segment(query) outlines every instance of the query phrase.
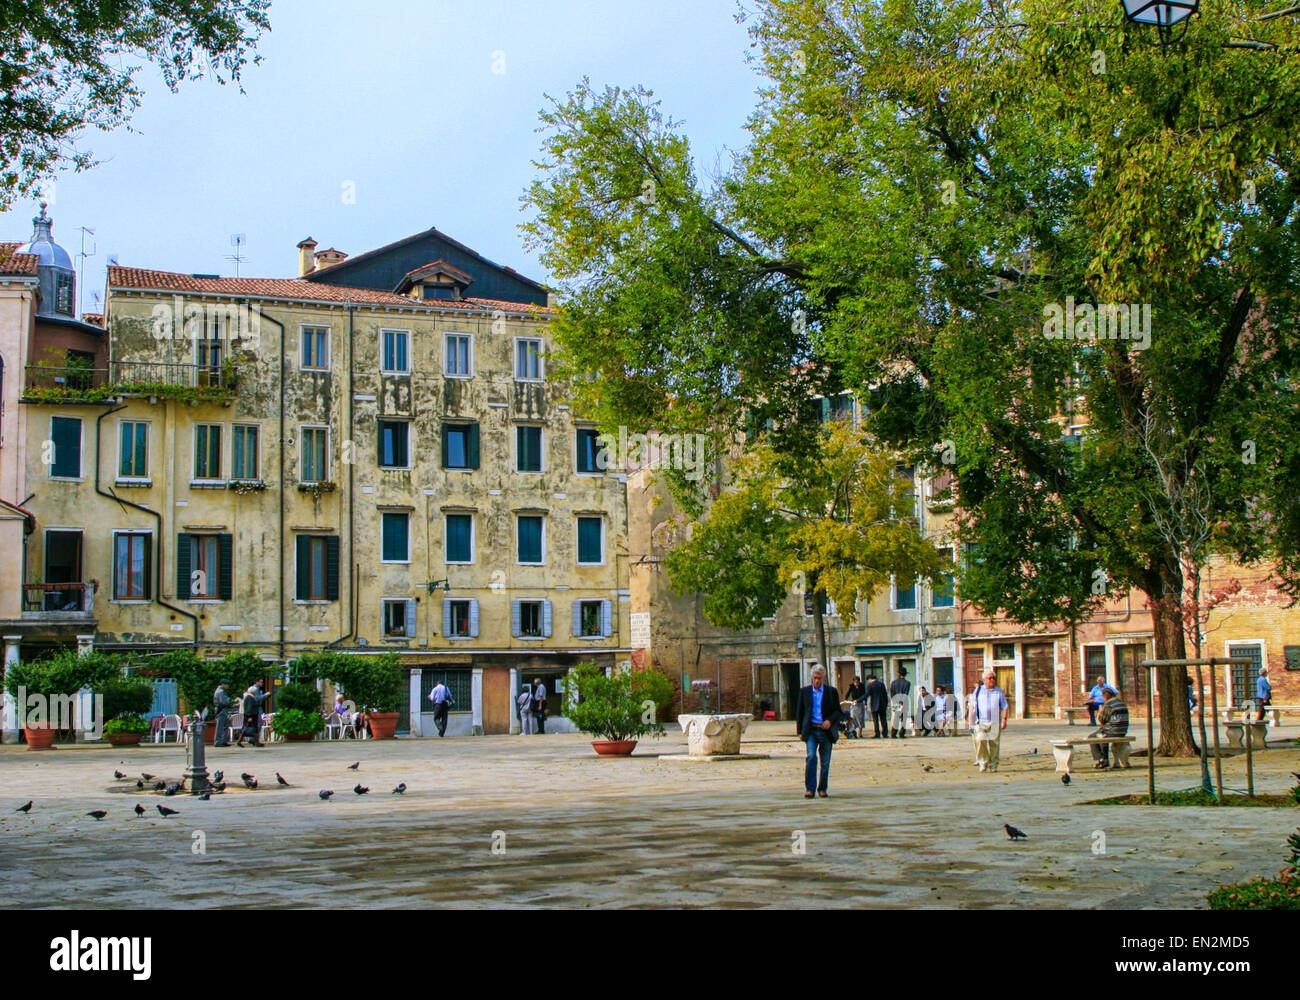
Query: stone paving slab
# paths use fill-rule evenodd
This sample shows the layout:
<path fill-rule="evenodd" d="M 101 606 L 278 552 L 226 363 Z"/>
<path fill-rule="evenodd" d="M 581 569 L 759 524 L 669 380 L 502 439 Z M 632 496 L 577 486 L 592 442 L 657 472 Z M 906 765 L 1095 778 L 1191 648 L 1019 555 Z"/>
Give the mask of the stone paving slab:
<path fill-rule="evenodd" d="M 130 750 L 82 746 L 41 754 L 0 747 L 0 907 L 562 907 L 1073 908 L 1198 907 L 1213 886 L 1281 868 L 1285 836 L 1300 824 L 1300 810 L 1081 806 L 1085 800 L 1146 789 L 1145 759 L 1123 773 L 1079 771 L 1068 788 L 1055 775 L 1050 739 L 1068 731 L 1063 723 L 1014 723 L 1004 738 L 1001 771 L 976 774 L 968 738 L 840 741 L 834 752 L 829 799 L 803 799 L 803 747 L 789 735 L 790 723 L 755 723 L 741 749 L 766 756 L 682 768 L 657 757 L 687 750 L 681 733 L 642 743 L 631 759 L 597 758 L 582 735 L 315 743 L 212 751 L 209 765 L 237 783 L 242 769 L 258 776 L 259 790 L 232 789 L 207 801 L 135 791 L 134 782 L 114 782 L 112 770 L 180 777 L 184 751 L 174 746 Z M 1284 792 L 1300 766 L 1300 752 L 1293 744 L 1256 755 L 1258 792 Z M 1198 763 L 1157 760 L 1157 787 L 1173 790 L 1198 783 Z M 1226 784 L 1244 788 L 1244 755 L 1223 761 Z M 1028 832 L 1029 841 L 1010 843 L 1001 828 L 1006 821 Z M 153 807 L 161 802 L 181 813 L 164 820 Z M 12 811 L 30 798 L 37 803 L 29 816 Z M 110 811 L 101 823 L 84 814 L 96 808 Z M 320 788 L 335 789 L 334 801 L 320 802 Z M 400 780 L 409 786 L 404 797 L 389 793 Z M 362 797 L 350 790 L 358 781 L 372 790 Z M 141 819 L 131 811 L 138 801 L 149 810 Z M 276 787 L 276 769 L 293 785 Z M 207 853 L 193 853 L 198 832 Z M 1106 853 L 1093 853 L 1101 831 Z"/>

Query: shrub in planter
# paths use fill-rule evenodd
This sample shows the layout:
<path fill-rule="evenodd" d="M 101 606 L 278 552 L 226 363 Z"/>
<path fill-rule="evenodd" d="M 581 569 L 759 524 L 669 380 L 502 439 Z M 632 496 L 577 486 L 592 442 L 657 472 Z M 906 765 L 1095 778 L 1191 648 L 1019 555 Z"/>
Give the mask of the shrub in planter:
<path fill-rule="evenodd" d="M 324 720 L 318 710 L 309 711 L 293 708 L 280 708 L 274 715 L 271 721 L 272 730 L 278 736 L 292 738 L 314 736 L 324 727 Z"/>
<path fill-rule="evenodd" d="M 280 687 L 276 693 L 276 707 L 277 713 L 289 710 L 294 710 L 314 713 L 320 716 L 322 709 L 322 695 L 313 684 L 302 682 L 295 682 Z"/>
<path fill-rule="evenodd" d="M 573 696 L 578 702 L 566 707 L 566 716 L 578 728 L 603 740 L 614 742 L 635 740 L 647 735 L 658 737 L 664 732 L 657 706 L 671 698 L 672 686 L 667 677 L 653 670 L 637 672 L 625 670 L 607 678 L 601 668 L 589 661 L 577 666 L 569 676 Z"/>
<path fill-rule="evenodd" d="M 104 697 L 103 708 L 105 719 L 112 721 L 127 717 L 140 717 L 146 715 L 153 705 L 154 691 L 152 683 L 136 680 L 131 677 L 108 682 L 103 686 L 102 691 Z M 104 731 L 109 732 L 106 723 Z"/>
<path fill-rule="evenodd" d="M 104 693 L 111 685 L 120 684 L 123 667 L 131 661 L 127 658 L 96 652 L 80 657 L 75 651 L 62 651 L 48 657 L 9 665 L 4 674 L 4 688 L 16 698 L 22 693 L 27 696 L 39 695 L 47 699 L 75 695 L 85 687 L 96 693 Z M 38 728 L 48 731 L 50 722 L 57 722 L 55 706 L 47 700 L 44 724 Z M 20 712 L 25 712 L 27 706 L 19 705 Z"/>
<path fill-rule="evenodd" d="M 332 654 L 329 662 L 321 665 L 329 670 L 325 677 L 343 690 L 343 694 L 360 709 L 377 713 L 392 713 L 400 710 L 406 685 L 405 673 L 396 654 L 390 652 L 378 655 Z"/>
<path fill-rule="evenodd" d="M 105 722 L 103 731 L 105 735 L 142 735 L 149 732 L 150 727 L 148 722 L 141 716 L 136 714 L 127 714 Z"/>

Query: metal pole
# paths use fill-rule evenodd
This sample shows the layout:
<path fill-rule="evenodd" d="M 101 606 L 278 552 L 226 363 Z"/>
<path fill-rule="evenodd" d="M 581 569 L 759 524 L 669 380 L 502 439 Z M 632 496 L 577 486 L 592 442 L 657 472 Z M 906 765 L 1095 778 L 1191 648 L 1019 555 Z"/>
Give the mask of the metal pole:
<path fill-rule="evenodd" d="M 1253 722 L 1247 713 L 1244 717 L 1245 741 L 1247 763 L 1248 797 L 1253 799 L 1254 795 L 1253 766 Z"/>
<path fill-rule="evenodd" d="M 1155 668 L 1148 667 L 1148 716 L 1147 720 L 1148 748 L 1148 775 L 1149 805 L 1155 805 L 1155 782 L 1154 759 L 1155 754 L 1154 735 L 1154 696 L 1152 686 Z"/>
<path fill-rule="evenodd" d="M 1210 661 L 1210 684 L 1215 756 L 1215 777 L 1217 789 L 1217 797 L 1221 802 L 1223 795 L 1222 768 L 1221 764 L 1217 696 L 1217 679 L 1215 658 L 1211 656 Z"/>

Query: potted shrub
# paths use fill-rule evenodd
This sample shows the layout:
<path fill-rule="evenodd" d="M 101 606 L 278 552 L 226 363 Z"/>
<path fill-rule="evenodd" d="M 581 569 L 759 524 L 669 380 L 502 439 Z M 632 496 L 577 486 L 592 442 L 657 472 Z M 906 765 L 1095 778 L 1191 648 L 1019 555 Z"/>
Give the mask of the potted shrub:
<path fill-rule="evenodd" d="M 153 703 L 154 690 L 153 684 L 129 678 L 124 678 L 108 682 L 103 689 L 103 709 L 106 720 L 103 729 L 104 738 L 114 746 L 137 745 L 149 730 L 149 725 L 144 716 L 150 709 Z"/>
<path fill-rule="evenodd" d="M 293 708 L 278 708 L 271 720 L 272 732 L 289 742 L 305 742 L 314 739 L 324 726 L 325 720 L 318 711 L 309 711 Z"/>
<path fill-rule="evenodd" d="M 4 688 L 20 700 L 19 711 L 24 720 L 23 731 L 30 750 L 48 749 L 52 746 L 61 721 L 70 724 L 63 730 L 71 736 L 71 720 L 57 718 L 53 699 L 76 696 L 83 688 L 102 693 L 107 685 L 120 678 L 124 660 L 98 651 L 81 657 L 74 651 L 61 651 L 48 658 L 11 664 L 5 671 Z M 28 704 L 21 704 L 20 693 L 30 698 L 34 695 L 44 697 L 47 708 L 44 719 L 27 719 Z"/>
<path fill-rule="evenodd" d="M 567 718 L 580 729 L 600 738 L 591 742 L 597 754 L 603 756 L 629 756 L 642 736 L 660 737 L 664 731 L 658 706 L 671 697 L 671 682 L 664 675 L 652 670 L 636 672 L 625 670 L 606 678 L 603 669 L 588 661 L 577 666 L 569 675 L 572 702 L 566 710 Z"/>
<path fill-rule="evenodd" d="M 149 730 L 149 724 L 141 715 L 128 713 L 105 722 L 103 730 L 105 739 L 114 747 L 138 745 L 143 737 Z"/>
<path fill-rule="evenodd" d="M 331 654 L 319 663 L 330 681 L 342 688 L 343 692 L 359 709 L 366 711 L 372 735 L 376 739 L 394 739 L 405 689 L 405 674 L 397 654 L 389 652 L 377 655 Z"/>

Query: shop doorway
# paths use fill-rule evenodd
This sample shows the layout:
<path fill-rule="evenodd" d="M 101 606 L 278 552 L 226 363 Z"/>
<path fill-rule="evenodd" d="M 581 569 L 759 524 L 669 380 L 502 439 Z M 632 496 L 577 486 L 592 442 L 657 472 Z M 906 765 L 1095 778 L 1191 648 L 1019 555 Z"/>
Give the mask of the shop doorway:
<path fill-rule="evenodd" d="M 1052 643 L 1036 643 L 1023 645 L 1023 660 L 1025 668 L 1025 718 L 1055 717 L 1054 647 Z"/>
<path fill-rule="evenodd" d="M 782 716 L 786 719 L 793 719 L 800 687 L 800 666 L 799 662 L 781 661 L 780 667 L 784 698 L 782 709 Z"/>

